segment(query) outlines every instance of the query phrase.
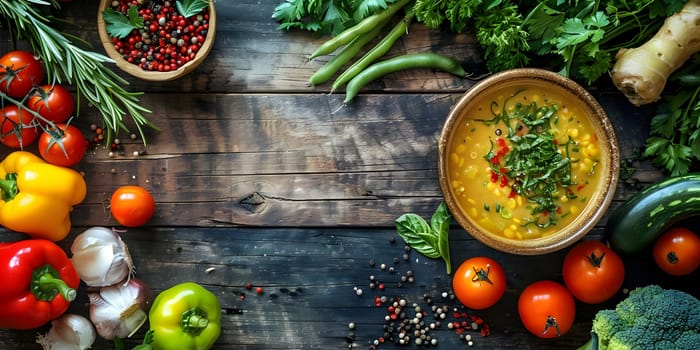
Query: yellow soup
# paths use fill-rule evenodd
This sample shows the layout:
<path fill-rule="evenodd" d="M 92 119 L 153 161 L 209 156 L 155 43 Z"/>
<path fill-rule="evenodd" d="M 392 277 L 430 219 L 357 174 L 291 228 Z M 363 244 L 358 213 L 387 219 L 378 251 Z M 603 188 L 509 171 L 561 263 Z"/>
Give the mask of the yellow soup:
<path fill-rule="evenodd" d="M 452 135 L 453 142 L 448 146 L 449 162 L 447 177 L 457 202 L 464 212 L 485 229 L 511 239 L 532 239 L 552 234 L 572 221 L 590 199 L 600 178 L 600 172 L 596 169 L 600 162 L 600 147 L 597 136 L 585 113 L 587 109 L 578 101 L 555 90 L 544 91 L 534 86 L 517 85 L 489 94 L 484 94 L 479 102 L 474 103 Z"/>

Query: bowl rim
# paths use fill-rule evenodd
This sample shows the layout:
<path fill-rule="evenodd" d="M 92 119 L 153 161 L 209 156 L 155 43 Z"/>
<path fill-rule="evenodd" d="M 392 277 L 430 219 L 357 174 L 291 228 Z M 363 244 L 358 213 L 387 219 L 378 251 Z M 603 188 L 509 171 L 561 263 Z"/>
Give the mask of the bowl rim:
<path fill-rule="evenodd" d="M 533 255 L 550 253 L 564 248 L 574 243 L 587 234 L 605 214 L 614 196 L 619 177 L 620 157 L 617 138 L 613 126 L 601 105 L 587 90 L 574 81 L 555 72 L 538 68 L 516 68 L 494 74 L 476 83 L 462 95 L 450 110 L 439 137 L 438 150 L 438 169 L 439 181 L 445 202 L 456 222 L 472 236 L 486 245 L 497 250 L 518 255 Z M 511 239 L 483 232 L 462 212 L 453 196 L 447 179 L 448 151 L 450 137 L 454 131 L 454 126 L 461 119 L 464 110 L 469 108 L 474 97 L 487 90 L 493 89 L 506 82 L 522 81 L 534 81 L 546 84 L 553 84 L 561 90 L 581 99 L 591 116 L 598 116 L 598 118 L 591 118 L 591 122 L 599 137 L 604 137 L 602 147 L 610 151 L 601 152 L 607 156 L 607 162 L 601 169 L 601 183 L 607 183 L 609 189 L 593 197 L 582 211 L 580 216 L 571 223 L 572 232 L 562 239 L 557 233 L 540 238 L 524 240 Z"/>
<path fill-rule="evenodd" d="M 100 0 L 97 16 L 97 24 L 100 40 L 106 53 L 114 62 L 118 68 L 134 77 L 149 81 L 170 81 L 181 77 L 189 73 L 198 67 L 206 58 L 209 54 L 214 44 L 216 33 L 216 13 L 214 0 L 209 0 L 209 27 L 205 41 L 200 49 L 194 59 L 179 67 L 177 70 L 165 72 L 145 71 L 138 66 L 125 60 L 114 48 L 112 43 L 112 39 L 106 30 L 106 24 L 101 13 L 111 5 L 112 0 Z"/>

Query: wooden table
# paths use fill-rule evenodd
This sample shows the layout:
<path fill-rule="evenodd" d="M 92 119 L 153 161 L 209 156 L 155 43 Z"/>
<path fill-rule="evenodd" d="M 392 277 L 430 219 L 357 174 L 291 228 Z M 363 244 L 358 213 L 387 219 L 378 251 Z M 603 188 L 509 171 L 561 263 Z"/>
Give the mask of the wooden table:
<path fill-rule="evenodd" d="M 404 243 L 395 232 L 394 219 L 408 211 L 428 218 L 443 199 L 437 179 L 437 138 L 451 105 L 474 82 L 427 69 L 394 73 L 368 86 L 352 104 L 342 107 L 343 93 L 329 94 L 329 85 L 309 87 L 306 79 L 329 57 L 307 62 L 307 56 L 325 39 L 307 33 L 279 31 L 270 14 L 279 0 L 219 0 L 216 4 L 218 19 L 216 43 L 207 61 L 192 74 L 170 83 L 150 83 L 129 78 L 131 91 L 146 91 L 141 103 L 153 111 L 150 117 L 162 130 L 148 133 L 148 147 L 121 134 L 125 152 L 111 157 L 103 147 L 91 151 L 77 169 L 84 173 L 90 190 L 85 201 L 74 209 L 72 234 L 58 244 L 68 249 L 75 235 L 92 226 L 116 226 L 105 204 L 118 185 L 137 184 L 151 190 L 157 202 L 157 214 L 145 228 L 125 230 L 122 235 L 136 263 L 136 277 L 146 281 L 156 293 L 185 280 L 203 284 L 220 298 L 224 311 L 222 334 L 214 349 L 368 349 L 370 342 L 382 336 L 386 309 L 374 307 L 374 296 L 401 297 L 427 308 L 426 295 L 437 305 L 459 306 L 442 294 L 451 290 L 451 277 L 446 275 L 443 263 L 410 251 L 404 261 Z M 539 256 L 517 256 L 495 251 L 478 242 L 456 224 L 449 233 L 454 268 L 468 257 L 484 255 L 498 259 L 506 269 L 509 287 L 498 305 L 478 313 L 492 328 L 488 338 L 470 331 L 475 347 L 485 349 L 576 348 L 587 340 L 592 317 L 598 309 L 612 307 L 622 296 L 602 305 L 579 305 L 574 329 L 557 340 L 539 340 L 520 325 L 516 307 L 518 295 L 526 285 L 540 279 L 561 280 L 561 262 L 565 251 Z M 430 51 L 451 55 L 477 75 L 485 72 L 481 51 L 472 36 L 433 32 L 416 23 L 389 54 Z M 591 88 L 615 124 L 623 159 L 629 159 L 645 141 L 653 108 L 633 108 L 615 89 Z M 697 293 L 698 273 L 686 278 L 668 278 L 658 271 L 648 255 L 626 257 L 627 274 L 625 288 L 654 283 Z M 102 52 L 96 29 L 97 1 L 79 0 L 63 4 L 62 15 L 79 25 L 65 30 L 76 32 Z M 664 176 L 646 161 L 634 161 L 636 186 L 620 182 L 612 209 L 640 188 Z M 34 339 L 44 328 L 31 331 L 0 330 L 3 349 L 37 349 Z M 467 348 L 466 343 L 444 325 L 430 333 L 443 349 Z M 101 120 L 95 111 L 86 106 L 76 122 L 90 136 L 89 124 Z M 84 287 L 69 311 L 85 315 L 89 311 Z M 12 46 L 4 28 L 0 33 L 0 48 L 4 53 Z M 368 287 L 371 274 L 386 285 L 384 291 Z M 144 328 L 125 343 L 130 347 L 140 342 L 145 332 Z M 601 239 L 603 219 L 587 238 Z M 22 239 L 23 235 L 2 231 L 3 241 Z M 99 339 L 94 349 L 111 349 L 111 342 Z M 245 288 L 248 283 L 264 289 L 262 295 Z M 386 342 L 379 349 L 407 348 Z M 411 270 L 414 282 L 400 282 Z"/>

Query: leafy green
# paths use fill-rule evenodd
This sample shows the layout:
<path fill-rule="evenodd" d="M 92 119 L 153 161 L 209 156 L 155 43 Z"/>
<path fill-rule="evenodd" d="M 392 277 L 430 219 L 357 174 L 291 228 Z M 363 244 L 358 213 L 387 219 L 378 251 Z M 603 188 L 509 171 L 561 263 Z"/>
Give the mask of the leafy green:
<path fill-rule="evenodd" d="M 695 55 L 693 59 L 681 70 L 672 75 L 667 88 L 668 92 L 657 107 L 656 112 L 652 119 L 649 136 L 646 142 L 644 155 L 650 157 L 656 165 L 672 176 L 684 175 L 696 169 L 700 160 L 700 75 L 696 73 L 700 68 L 700 55 Z"/>
<path fill-rule="evenodd" d="M 102 14 L 106 25 L 106 29 L 110 36 L 120 38 L 125 38 L 135 29 L 143 28 L 144 20 L 139 14 L 137 5 L 133 5 L 128 8 L 126 16 L 124 13 L 110 9 L 106 9 Z"/>
<path fill-rule="evenodd" d="M 612 66 L 615 53 L 621 48 L 636 46 L 652 36 L 662 24 L 664 19 L 680 9 L 687 0 L 502 0 L 417 0 L 414 6 L 417 20 L 433 30 L 446 25 L 455 33 L 475 29 L 478 42 L 484 47 L 484 60 L 489 70 L 494 72 L 527 66 L 537 62 L 564 75 L 589 84 L 593 83 L 606 74 Z"/>
<path fill-rule="evenodd" d="M 277 29 L 284 30 L 297 29 L 326 34 L 335 35 L 339 33 L 378 11 L 385 9 L 388 5 L 398 0 L 286 0 L 274 8 L 272 18 L 280 23 Z"/>
<path fill-rule="evenodd" d="M 662 24 L 665 17 L 676 11 L 686 0 L 613 0 L 605 2 L 598 0 L 575 1 L 557 0 L 546 0 L 533 5 L 534 1 L 522 1 L 520 9 L 527 14 L 523 27 L 532 33 L 529 40 L 532 48 L 528 55 L 542 56 L 548 60 L 553 69 L 558 70 L 562 75 L 570 77 L 590 85 L 608 72 L 612 68 L 613 58 L 619 49 L 637 46 L 651 37 Z"/>
<path fill-rule="evenodd" d="M 523 17 L 519 14 L 516 6 L 506 6 L 508 7 L 495 8 L 479 16 L 475 22 L 475 26 L 480 29 L 477 32 L 477 39 L 485 49 L 485 54 L 488 70 L 495 72 L 516 67 L 522 67 L 528 65 L 530 59 L 526 53 L 530 47 L 528 39 L 530 35 L 523 28 Z M 501 59 L 490 59 L 498 56 Z"/>
<path fill-rule="evenodd" d="M 208 0 L 180 0 L 176 2 L 176 6 L 179 13 L 186 18 L 191 17 L 200 13 L 206 8 L 210 5 Z"/>
<path fill-rule="evenodd" d="M 404 214 L 395 220 L 397 232 L 411 248 L 430 258 L 441 258 L 445 261 L 447 274 L 451 274 L 451 267 L 449 245 L 449 228 L 451 221 L 451 216 L 444 202 L 440 204 L 431 218 L 430 224 L 424 219 L 417 214 L 409 213 Z"/>

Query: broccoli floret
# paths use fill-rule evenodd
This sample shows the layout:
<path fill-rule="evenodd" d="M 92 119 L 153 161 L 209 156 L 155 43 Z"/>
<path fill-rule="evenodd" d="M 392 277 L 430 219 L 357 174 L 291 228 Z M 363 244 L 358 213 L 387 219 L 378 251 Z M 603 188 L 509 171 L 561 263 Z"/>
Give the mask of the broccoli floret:
<path fill-rule="evenodd" d="M 632 290 L 626 299 L 620 301 L 614 310 L 600 310 L 594 318 L 592 328 L 593 340 L 579 349 L 619 350 L 686 349 L 698 349 L 700 342 L 700 301 L 691 295 L 674 289 L 664 289 L 657 285 L 652 285 Z"/>

